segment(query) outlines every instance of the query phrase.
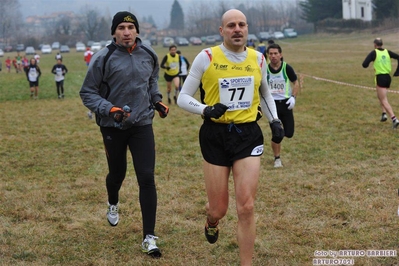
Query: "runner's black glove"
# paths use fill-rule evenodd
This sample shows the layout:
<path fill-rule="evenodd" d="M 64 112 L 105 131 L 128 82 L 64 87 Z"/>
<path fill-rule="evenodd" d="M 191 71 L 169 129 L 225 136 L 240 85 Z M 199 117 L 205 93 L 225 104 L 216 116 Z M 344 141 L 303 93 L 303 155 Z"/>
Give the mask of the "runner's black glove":
<path fill-rule="evenodd" d="M 392 75 L 395 76 L 399 76 L 399 70 L 398 71 L 394 71 L 396 72 Z"/>
<path fill-rule="evenodd" d="M 210 106 L 204 107 L 203 114 L 205 118 L 214 118 L 218 119 L 219 118 L 225 113 L 228 108 L 226 105 L 219 103 L 216 104 L 212 106 Z"/>
<path fill-rule="evenodd" d="M 274 119 L 270 124 L 270 125 L 272 132 L 272 141 L 275 143 L 281 143 L 285 135 L 284 130 L 282 126 L 282 124 L 280 120 L 278 119 Z"/>
<path fill-rule="evenodd" d="M 169 107 L 164 104 L 160 101 L 156 103 L 155 104 L 155 109 L 158 111 L 159 115 L 161 118 L 165 118 L 168 114 L 169 110 Z"/>

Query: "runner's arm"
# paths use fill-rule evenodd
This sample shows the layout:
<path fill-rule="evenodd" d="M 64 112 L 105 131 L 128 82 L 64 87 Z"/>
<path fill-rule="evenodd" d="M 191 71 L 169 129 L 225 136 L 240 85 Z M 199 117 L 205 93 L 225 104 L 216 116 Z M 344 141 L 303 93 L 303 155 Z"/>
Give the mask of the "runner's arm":
<path fill-rule="evenodd" d="M 269 87 L 267 81 L 267 64 L 265 59 L 262 55 L 262 61 L 261 68 L 262 76 L 261 85 L 259 89 L 260 90 L 259 92 L 260 102 L 263 114 L 265 114 L 269 122 L 270 122 L 275 119 L 278 119 L 277 111 L 274 99 L 270 92 Z"/>
<path fill-rule="evenodd" d="M 369 53 L 362 64 L 363 68 L 367 68 L 368 67 L 370 63 L 374 61 L 376 57 L 376 53 L 374 49 L 373 51 Z"/>
<path fill-rule="evenodd" d="M 209 66 L 210 60 L 208 56 L 205 52 L 202 52 L 197 55 L 192 64 L 188 77 L 184 83 L 177 102 L 180 107 L 192 113 L 202 115 L 204 109 L 208 105 L 203 104 L 196 99 L 194 97 L 200 85 L 202 76 L 206 68 Z"/>

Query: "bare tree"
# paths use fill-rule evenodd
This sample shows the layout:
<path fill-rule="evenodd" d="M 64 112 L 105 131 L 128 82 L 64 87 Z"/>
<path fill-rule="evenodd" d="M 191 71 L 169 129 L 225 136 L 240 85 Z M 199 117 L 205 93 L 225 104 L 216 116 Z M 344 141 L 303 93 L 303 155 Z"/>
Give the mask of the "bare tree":
<path fill-rule="evenodd" d="M 282 2 L 273 5 L 265 1 L 255 3 L 250 1 L 246 3 L 239 2 L 235 3 L 220 1 L 216 6 L 214 2 L 195 1 L 190 7 L 187 14 L 186 27 L 187 25 L 188 35 L 197 35 L 202 36 L 216 34 L 218 33 L 218 27 L 220 24 L 220 20 L 223 13 L 232 8 L 236 8 L 242 11 L 246 15 L 249 27 L 249 32 L 255 34 L 262 31 L 274 30 L 278 30 L 286 25 L 288 20 L 290 23 L 298 17 L 293 6 L 291 6 Z"/>
<path fill-rule="evenodd" d="M 10 37 L 14 35 L 13 33 L 17 30 L 18 30 L 20 25 L 21 25 L 21 20 L 14 18 L 18 18 L 22 17 L 21 13 L 20 12 L 20 4 L 18 0 L 0 0 L 0 38 L 2 38 L 8 42 Z"/>
<path fill-rule="evenodd" d="M 101 17 L 99 11 L 95 9 L 87 9 L 87 6 L 80 17 L 78 24 L 78 28 L 82 31 L 83 31 L 88 40 L 100 40 L 100 32 L 102 28 L 103 26 L 104 28 L 104 18 Z M 109 29 L 108 32 L 108 37 L 109 35 Z"/>
<path fill-rule="evenodd" d="M 71 22 L 70 24 L 71 19 L 67 17 L 62 17 L 57 23 L 56 32 L 54 32 L 58 35 L 70 35 L 71 33 Z"/>
<path fill-rule="evenodd" d="M 201 36 L 217 34 L 220 23 L 220 19 L 223 13 L 229 9 L 227 3 L 226 5 L 223 1 L 216 5 L 212 2 L 197 1 L 192 4 L 187 14 L 186 27 L 190 35 L 201 35 Z"/>

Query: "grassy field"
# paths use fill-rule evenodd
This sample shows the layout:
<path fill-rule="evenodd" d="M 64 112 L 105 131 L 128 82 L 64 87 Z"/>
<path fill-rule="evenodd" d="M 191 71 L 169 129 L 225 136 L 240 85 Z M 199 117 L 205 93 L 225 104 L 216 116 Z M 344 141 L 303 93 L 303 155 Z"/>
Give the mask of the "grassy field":
<path fill-rule="evenodd" d="M 24 75 L 6 72 L 3 58 L 3 70 L 0 74 L 0 199 L 3 206 L 0 210 L 0 265 L 239 265 L 236 231 L 236 217 L 232 185 L 229 214 L 220 222 L 220 239 L 214 246 L 207 243 L 203 234 L 206 197 L 202 176 L 201 157 L 197 137 L 202 118 L 185 112 L 175 105 L 170 105 L 170 114 L 166 119 L 154 118 L 157 149 L 156 178 L 158 193 L 158 210 L 156 231 L 163 254 L 162 259 L 154 260 L 141 253 L 141 217 L 138 202 L 138 190 L 133 166 L 129 164 L 128 173 L 120 194 L 120 224 L 112 229 L 105 219 L 107 197 L 105 188 L 106 160 L 98 126 L 86 116 L 87 109 L 83 106 L 78 94 L 86 69 L 82 53 L 64 54 L 64 63 L 69 70 L 65 82 L 66 96 L 64 100 L 57 99 L 54 77 L 50 72 L 55 61 L 54 54 L 42 56 L 40 63 L 43 72 L 38 100 L 30 100 L 28 84 Z M 294 138 L 283 140 L 282 157 L 284 168 L 274 169 L 270 142 L 271 134 L 265 118 L 260 121 L 266 139 L 261 176 L 256 202 L 257 235 L 253 265 L 311 265 L 317 251 L 362 250 L 398 250 L 398 154 L 399 132 L 392 129 L 390 121 L 383 123 L 379 121 L 381 111 L 375 93 L 372 66 L 364 70 L 360 64 L 373 47 L 374 34 L 363 34 L 302 36 L 292 40 L 281 40 L 284 58 L 302 78 L 302 86 L 295 109 L 296 129 Z M 398 257 L 346 257 L 354 260 L 355 265 L 398 265 Z M 394 78 L 388 98 L 391 104 L 399 116 L 399 78 Z M 385 47 L 399 53 L 398 32 L 381 34 Z M 191 63 L 202 47 L 179 47 Z M 154 46 L 161 59 L 168 49 Z M 160 86 L 162 93 L 166 91 L 161 71 Z"/>

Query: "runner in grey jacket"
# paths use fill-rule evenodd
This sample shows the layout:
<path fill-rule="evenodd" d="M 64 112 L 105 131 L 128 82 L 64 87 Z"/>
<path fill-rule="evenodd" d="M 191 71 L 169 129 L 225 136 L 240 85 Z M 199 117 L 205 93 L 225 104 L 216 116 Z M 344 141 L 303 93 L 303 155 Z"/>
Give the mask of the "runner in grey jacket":
<path fill-rule="evenodd" d="M 119 221 L 119 192 L 126 175 L 127 165 L 127 148 L 130 152 L 139 187 L 139 199 L 142 217 L 143 233 L 142 251 L 153 257 L 161 257 L 161 252 L 156 243 L 155 229 L 157 202 L 157 194 L 154 175 L 155 161 L 155 143 L 152 122 L 154 115 L 154 107 L 163 119 L 167 116 L 169 108 L 161 102 L 162 96 L 158 88 L 159 65 L 157 56 L 151 47 L 143 45 L 142 41 L 137 37 L 139 33 L 139 25 L 136 17 L 131 12 L 124 11 L 116 13 L 112 22 L 111 33 L 113 37 L 113 42 L 105 48 L 97 52 L 91 59 L 85 79 L 80 91 L 80 95 L 84 105 L 96 114 L 96 120 L 102 134 L 109 171 L 106 177 L 106 185 L 108 197 L 107 221 L 112 226 L 116 226 Z"/>
<path fill-rule="evenodd" d="M 135 48 L 130 52 L 124 47 L 114 42 L 110 45 L 116 45 L 115 51 L 109 56 L 108 61 L 104 63 L 105 58 L 110 48 L 110 47 L 102 49 L 93 55 L 88 70 L 87 74 L 80 92 L 83 103 L 86 107 L 96 114 L 98 125 L 104 127 L 114 127 L 114 120 L 110 115 L 110 111 L 113 106 L 118 106 L 122 107 L 128 105 L 131 110 L 131 114 L 125 121 L 123 128 L 125 129 L 130 127 L 151 124 L 154 114 L 153 106 L 162 100 L 162 95 L 159 90 L 158 83 L 159 64 L 154 50 L 150 47 L 143 44 L 141 40 L 137 36 Z"/>

